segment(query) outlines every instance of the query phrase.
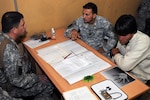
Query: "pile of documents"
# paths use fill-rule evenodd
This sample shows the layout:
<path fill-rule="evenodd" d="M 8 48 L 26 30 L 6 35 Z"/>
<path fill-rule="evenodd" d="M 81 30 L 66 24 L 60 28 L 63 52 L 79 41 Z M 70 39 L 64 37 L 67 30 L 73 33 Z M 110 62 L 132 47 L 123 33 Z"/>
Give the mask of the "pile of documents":
<path fill-rule="evenodd" d="M 70 83 L 68 84 L 72 84 L 78 81 L 83 79 L 83 77 L 88 75 L 92 75 L 111 66 L 111 65 L 100 58 L 93 53 L 77 43 L 77 42 L 71 40 L 67 40 L 67 41 L 59 43 L 56 44 L 48 47 L 43 48 L 39 50 L 37 50 L 39 56 L 49 64 L 65 79 Z"/>

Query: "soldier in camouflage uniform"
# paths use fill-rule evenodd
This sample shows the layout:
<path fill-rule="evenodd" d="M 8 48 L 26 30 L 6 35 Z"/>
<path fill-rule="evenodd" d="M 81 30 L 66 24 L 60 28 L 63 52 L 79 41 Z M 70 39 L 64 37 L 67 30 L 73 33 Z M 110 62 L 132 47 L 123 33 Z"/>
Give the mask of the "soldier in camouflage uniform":
<path fill-rule="evenodd" d="M 48 80 L 46 76 L 42 75 L 37 75 L 33 69 L 35 66 L 30 62 L 34 62 L 33 61 L 26 50 L 22 45 L 20 45 L 18 40 L 25 35 L 26 28 L 24 18 L 22 14 L 18 12 L 13 11 L 11 12 L 6 12 L 2 17 L 2 31 L 4 33 L 0 35 L 0 42 L 2 46 L 3 41 L 8 41 L 4 48 L 3 53 L 1 59 L 2 59 L 0 73 L 0 86 L 4 89 L 13 97 L 20 97 L 35 96 L 35 100 L 37 100 L 37 98 L 42 98 L 42 100 L 50 100 L 50 98 L 53 92 L 54 87 L 53 87 L 52 83 Z"/>
<path fill-rule="evenodd" d="M 1 100 L 23 100 L 18 98 L 18 99 L 17 98 L 13 98 L 10 96 L 9 95 L 7 92 L 0 87 L 0 100 Z"/>
<path fill-rule="evenodd" d="M 141 2 L 139 6 L 138 10 L 137 14 L 138 13 L 136 20 L 137 22 L 137 26 L 138 30 L 142 31 L 143 32 L 144 32 L 146 24 L 146 19 L 149 19 L 150 17 L 150 0 L 141 0 Z"/>
<path fill-rule="evenodd" d="M 81 39 L 92 47 L 97 50 L 101 53 L 107 57 L 110 57 L 110 51 L 115 45 L 117 41 L 116 37 L 112 30 L 113 30 L 113 27 L 109 21 L 102 17 L 97 15 L 97 6 L 94 4 L 90 2 L 83 6 L 83 16 L 80 17 L 70 25 L 67 28 L 65 32 L 65 36 L 66 36 L 72 39 L 72 40 L 76 40 L 77 38 L 81 38 Z"/>

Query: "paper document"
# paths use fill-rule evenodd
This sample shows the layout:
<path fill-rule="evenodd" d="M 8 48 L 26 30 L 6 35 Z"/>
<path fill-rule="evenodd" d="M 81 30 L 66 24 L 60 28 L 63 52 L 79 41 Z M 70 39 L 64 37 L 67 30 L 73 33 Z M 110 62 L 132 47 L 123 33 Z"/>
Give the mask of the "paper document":
<path fill-rule="evenodd" d="M 111 66 L 111 65 L 100 58 L 90 51 L 89 51 L 85 48 L 74 41 L 70 40 L 50 46 L 39 50 L 37 50 L 39 56 L 45 61 L 49 64 L 65 79 L 70 83 L 68 84 L 72 84 L 78 81 L 83 79 L 85 75 L 90 75 L 94 74 Z"/>
<path fill-rule="evenodd" d="M 35 40 L 31 40 L 33 39 L 26 41 L 23 43 L 25 44 L 31 48 L 35 48 L 42 45 L 47 43 L 51 41 L 50 40 L 42 41 L 39 40 L 41 39 Z"/>
<path fill-rule="evenodd" d="M 39 50 L 37 50 L 39 56 L 45 60 L 46 62 L 50 64 L 59 62 L 65 59 L 67 57 L 65 56 L 69 56 L 67 58 L 71 57 L 75 55 L 77 55 L 85 51 L 87 51 L 87 49 L 86 49 L 75 42 L 70 40 L 63 42 L 47 47 L 43 48 Z M 72 53 L 71 54 L 71 55 L 68 54 Z"/>
<path fill-rule="evenodd" d="M 85 87 L 82 87 L 68 91 L 63 93 L 63 96 L 65 100 L 98 100 L 96 98 L 87 87 L 83 86 Z"/>
<path fill-rule="evenodd" d="M 56 63 L 51 64 L 56 71 L 71 84 L 72 84 L 78 81 L 83 79 L 83 77 L 88 75 L 92 75 L 96 73 L 109 67 L 110 67 L 110 65 L 98 57 L 90 51 L 85 51 L 87 52 L 84 52 L 75 56 L 69 58 L 62 61 L 63 62 Z"/>

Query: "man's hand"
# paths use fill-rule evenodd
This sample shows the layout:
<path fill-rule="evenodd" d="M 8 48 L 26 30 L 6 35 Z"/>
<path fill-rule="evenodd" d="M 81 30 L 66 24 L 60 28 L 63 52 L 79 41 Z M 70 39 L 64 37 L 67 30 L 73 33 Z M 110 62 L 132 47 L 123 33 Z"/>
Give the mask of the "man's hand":
<path fill-rule="evenodd" d="M 44 84 L 48 83 L 48 79 L 45 75 L 41 74 L 39 76 L 40 81 Z"/>
<path fill-rule="evenodd" d="M 103 53 L 105 52 L 103 48 L 101 46 L 98 51 L 98 52 Z"/>
<path fill-rule="evenodd" d="M 120 52 L 118 48 L 115 48 L 111 50 L 112 57 L 113 56 L 117 54 L 117 53 L 121 53 Z"/>
<path fill-rule="evenodd" d="M 80 38 L 80 34 L 75 30 L 72 30 L 70 34 L 70 39 L 75 40 L 78 38 Z"/>

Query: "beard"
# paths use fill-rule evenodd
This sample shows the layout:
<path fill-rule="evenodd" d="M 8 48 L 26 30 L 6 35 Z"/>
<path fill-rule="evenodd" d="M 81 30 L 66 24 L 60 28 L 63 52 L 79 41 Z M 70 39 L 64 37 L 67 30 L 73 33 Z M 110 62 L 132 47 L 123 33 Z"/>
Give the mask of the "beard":
<path fill-rule="evenodd" d="M 15 40 L 17 44 L 21 43 L 24 38 L 26 38 L 27 32 L 26 30 L 22 35 L 18 36 L 19 37 Z"/>
<path fill-rule="evenodd" d="M 92 19 L 88 20 L 83 19 L 84 21 L 84 23 L 93 24 L 94 24 L 95 20 L 93 17 Z"/>

